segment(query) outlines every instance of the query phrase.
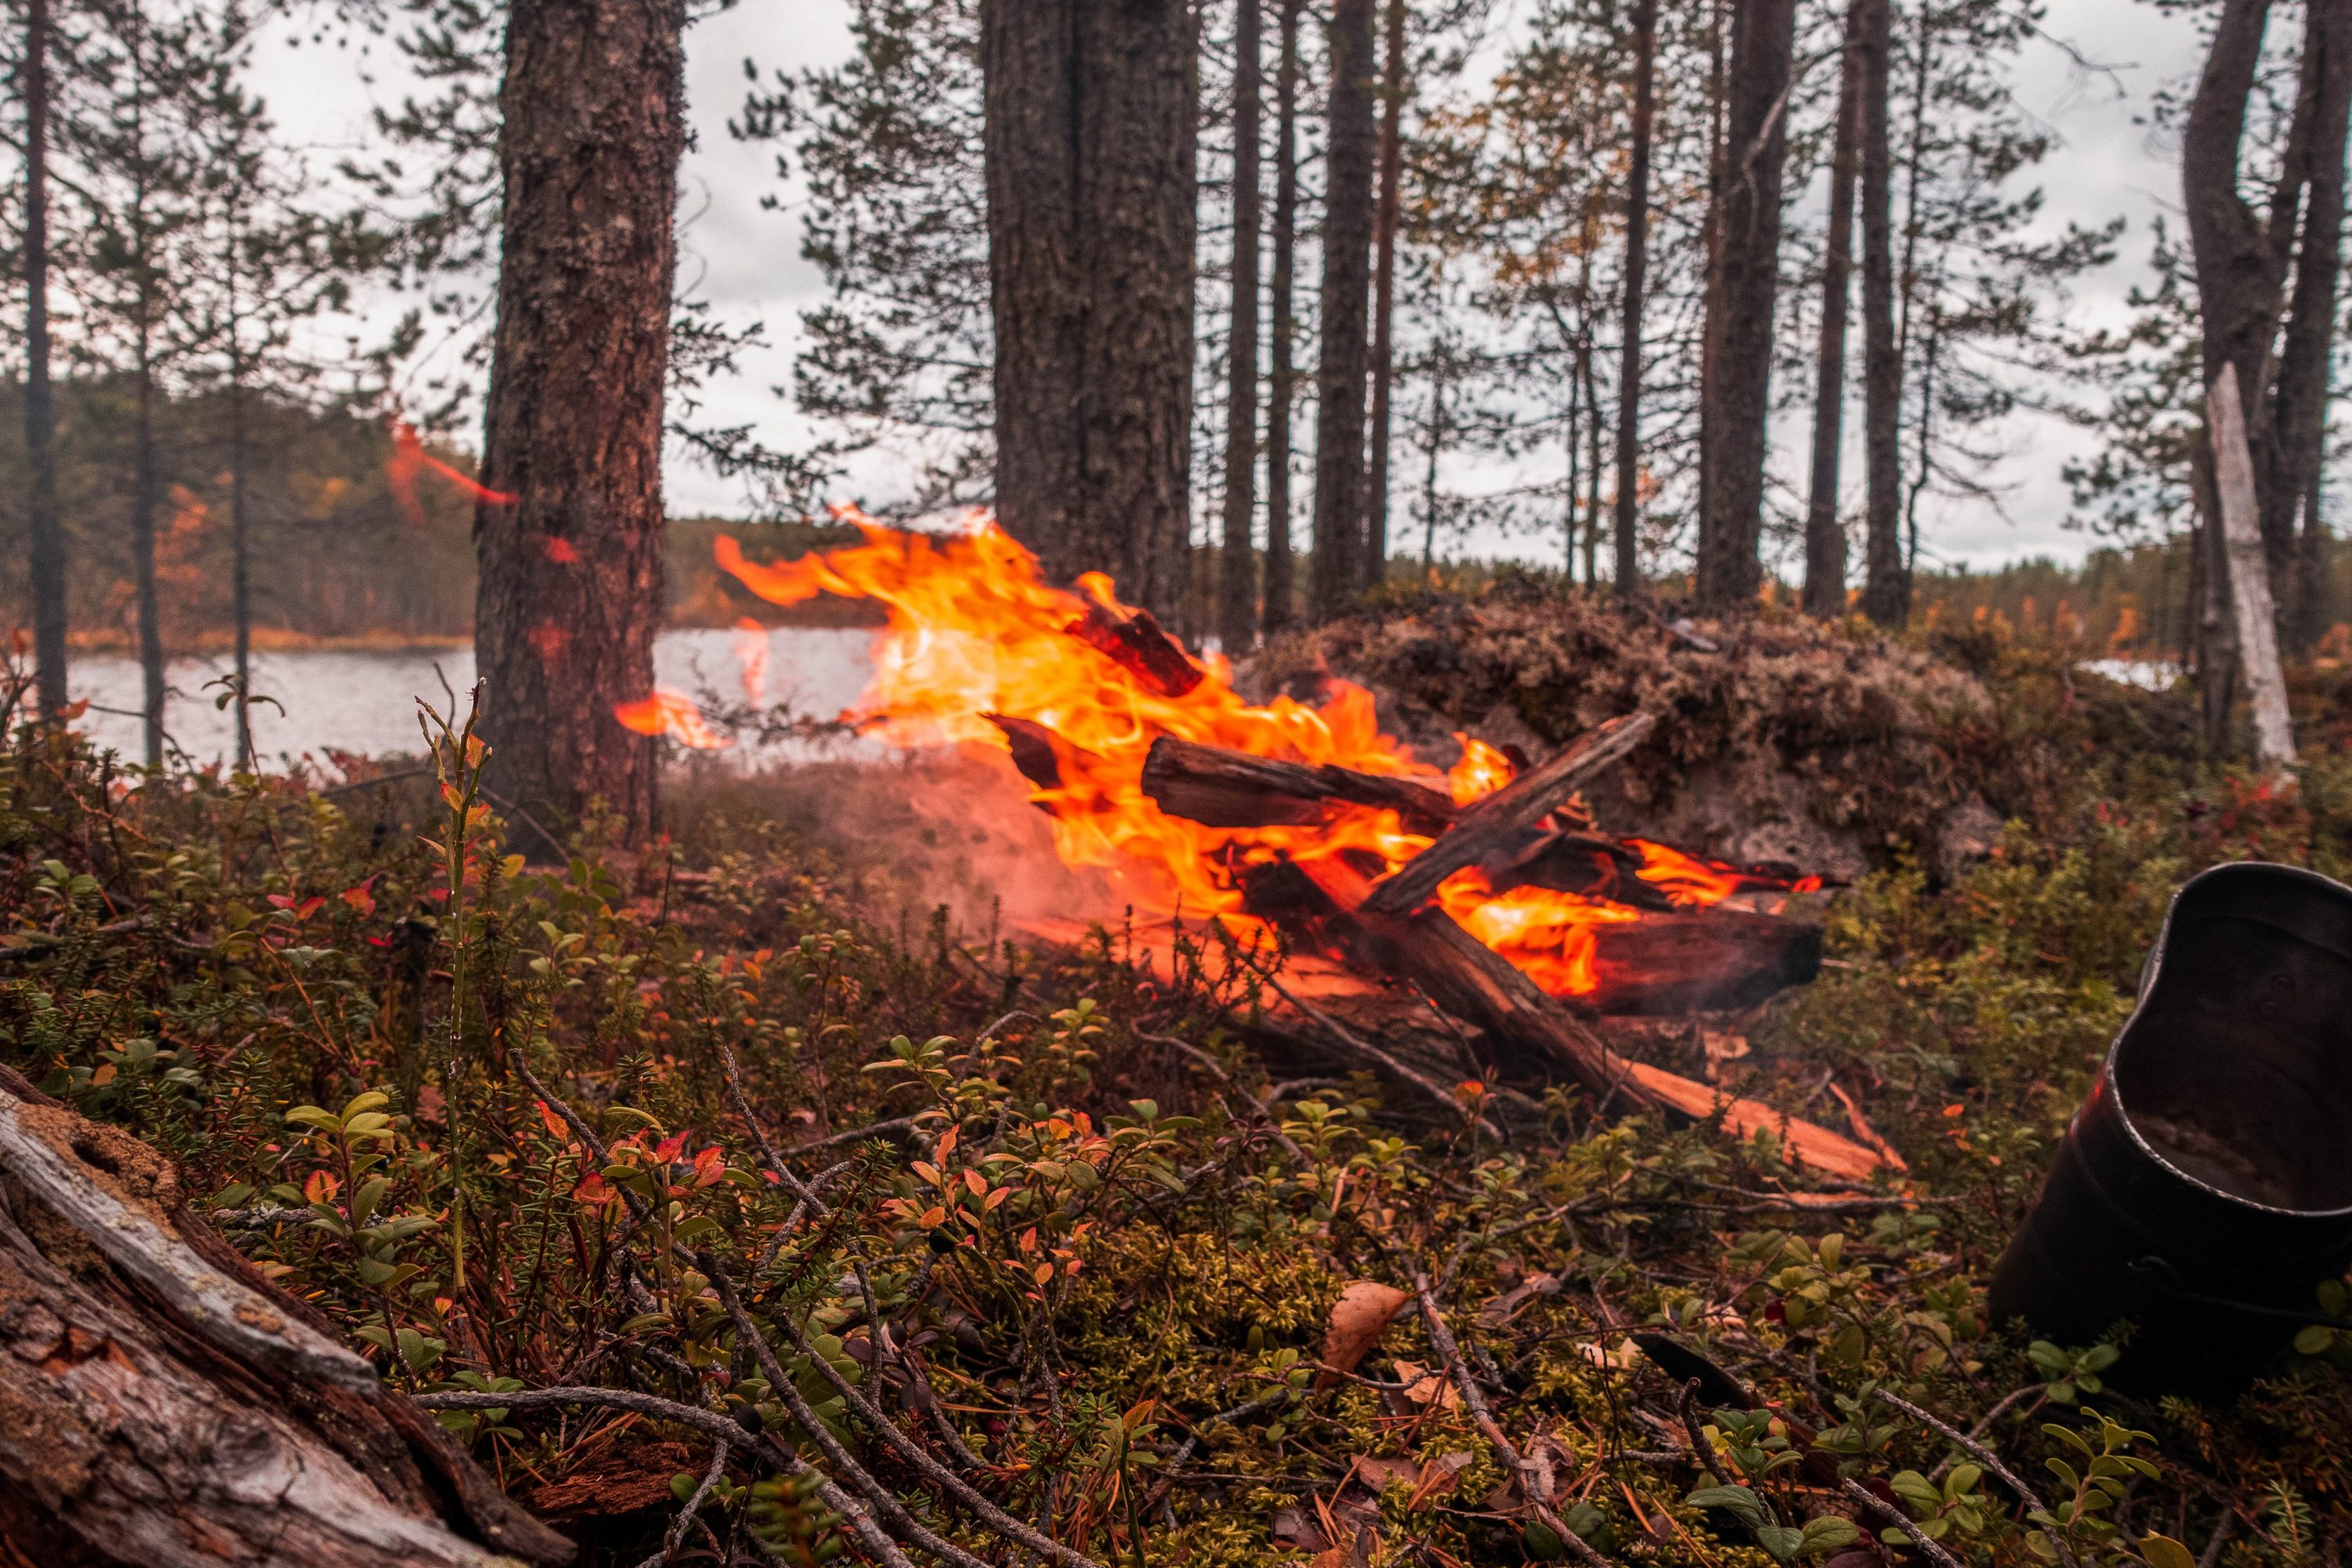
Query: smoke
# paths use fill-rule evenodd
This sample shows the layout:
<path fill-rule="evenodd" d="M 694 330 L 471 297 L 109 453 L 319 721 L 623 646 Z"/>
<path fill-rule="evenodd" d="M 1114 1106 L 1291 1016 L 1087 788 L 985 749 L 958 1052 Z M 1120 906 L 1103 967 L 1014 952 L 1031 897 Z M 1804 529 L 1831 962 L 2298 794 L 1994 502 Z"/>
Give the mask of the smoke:
<path fill-rule="evenodd" d="M 1149 873 L 1140 868 L 1117 872 L 1066 867 L 1056 854 L 1050 819 L 1026 798 L 1033 787 L 1000 752 L 971 746 L 948 750 L 911 752 L 886 759 L 804 762 L 744 776 L 705 772 L 676 779 L 669 795 L 679 816 L 767 816 L 830 858 L 850 900 L 872 920 L 923 921 L 944 905 L 952 929 L 966 941 L 1017 934 L 1022 921 L 1041 919 L 1117 921 L 1152 890 L 1120 881 Z"/>

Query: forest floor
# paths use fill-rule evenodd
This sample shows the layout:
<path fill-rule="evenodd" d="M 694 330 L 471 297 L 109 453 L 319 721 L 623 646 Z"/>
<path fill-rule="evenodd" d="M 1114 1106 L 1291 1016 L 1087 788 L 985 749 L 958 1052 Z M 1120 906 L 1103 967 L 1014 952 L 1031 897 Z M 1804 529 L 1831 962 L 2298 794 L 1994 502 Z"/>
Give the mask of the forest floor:
<path fill-rule="evenodd" d="M 739 1415 L 989 1563 L 1018 1560 L 1008 1520 L 1101 1564 L 1509 1564 L 1567 1555 L 1729 1568 L 1832 1559 L 2280 1568 L 2338 1560 L 2352 1513 L 2352 1344 L 2327 1329 L 2234 1408 L 2133 1401 L 2104 1383 L 2130 1345 L 2047 1345 L 1985 1319 L 1983 1285 L 2118 1025 L 2171 890 L 2200 867 L 2250 855 L 2352 873 L 2352 777 L 2339 689 L 2314 677 L 2297 693 L 2315 753 L 2292 797 L 2199 752 L 2183 698 L 2132 691 L 2075 670 L 2071 654 L 1975 634 L 1901 653 L 1906 667 L 1984 694 L 1896 752 L 1858 752 L 1836 796 L 1901 803 L 1931 751 L 2009 823 L 1986 855 L 1947 866 L 1864 808 L 1869 864 L 1824 902 L 1825 969 L 1750 1020 L 1739 1092 L 1813 1115 L 1831 1087 L 1901 1153 L 1908 1174 L 1826 1192 L 1774 1139 L 1601 1113 L 1572 1086 L 1513 1085 L 1522 1113 L 1482 1129 L 1473 1085 L 1451 1119 L 1365 1071 L 1297 1080 L 1241 1043 L 1257 996 L 1129 964 L 1116 928 L 1073 953 L 891 899 L 881 848 L 815 840 L 746 782 L 677 792 L 671 837 L 646 853 L 589 824 L 566 867 L 526 865 L 498 816 L 466 805 L 474 764 L 455 746 L 442 759 L 455 806 L 420 780 L 325 798 L 289 780 L 187 777 L 122 797 L 75 744 L 19 731 L 0 761 L 0 1059 L 73 1107 L 162 1148 L 250 1258 L 341 1326 L 405 1391 L 513 1397 L 442 1418 L 512 1493 L 606 1563 L 656 1555 L 713 1454 L 693 1425 L 530 1393 L 585 1384 Z M 868 1550 L 743 1445 L 699 1500 L 675 1561 L 810 1563 Z M 1663 1331 L 1734 1376 L 1694 1405 L 1630 1336 Z M 1539 674 L 1520 713 L 1574 712 Z M 1877 1537 L 1898 1510 L 1924 1545 Z"/>

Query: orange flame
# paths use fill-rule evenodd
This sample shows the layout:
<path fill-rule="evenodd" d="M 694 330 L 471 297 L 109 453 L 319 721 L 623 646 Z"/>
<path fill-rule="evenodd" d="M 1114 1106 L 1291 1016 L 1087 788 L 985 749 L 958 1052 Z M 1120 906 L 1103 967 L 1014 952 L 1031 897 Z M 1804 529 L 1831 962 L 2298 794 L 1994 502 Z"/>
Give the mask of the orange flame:
<path fill-rule="evenodd" d="M 394 419 L 392 423 L 394 452 L 385 463 L 388 483 L 411 524 L 422 527 L 425 520 L 417 481 L 422 472 L 430 469 L 476 499 L 496 504 L 512 504 L 520 498 L 515 494 L 491 489 L 426 451 L 415 428 L 405 420 Z M 562 560 L 565 558 L 551 552 L 551 558 Z"/>
<path fill-rule="evenodd" d="M 1090 573 L 1080 595 L 1041 581 L 1034 557 L 991 520 L 977 517 L 970 531 L 940 538 L 893 530 L 844 506 L 834 514 L 861 530 L 863 543 L 772 565 L 750 562 L 730 536 L 715 541 L 717 563 L 761 597 L 786 605 L 825 593 L 879 601 L 889 618 L 875 647 L 875 674 L 848 718 L 882 741 L 912 748 L 971 743 L 1003 753 L 1011 744 L 991 716 L 1023 720 L 1053 732 L 1060 784 L 1033 789 L 1031 799 L 1050 811 L 1058 855 L 1070 865 L 1107 869 L 1139 904 L 1244 921 L 1240 877 L 1251 867 L 1360 852 L 1393 869 L 1432 842 L 1404 827 L 1395 811 L 1346 807 L 1318 824 L 1234 829 L 1210 827 L 1162 813 L 1141 789 L 1141 768 L 1153 740 L 1163 734 L 1266 756 L 1424 780 L 1465 805 L 1507 784 L 1513 767 L 1496 748 L 1465 738 L 1463 759 L 1445 775 L 1380 731 L 1369 691 L 1335 679 L 1318 706 L 1279 696 L 1267 704 L 1248 704 L 1231 688 L 1229 666 L 1217 655 L 1195 660 L 1202 678 L 1178 695 L 1166 694 L 1177 682 L 1147 680 L 1095 638 L 1073 634 L 1095 606 L 1125 616 L 1108 579 Z M 1641 920 L 1642 911 L 1607 900 L 1523 886 L 1496 897 L 1475 869 L 1448 879 L 1439 901 L 1475 934 L 1557 994 L 1580 994 L 1595 988 L 1591 948 L 1600 925 Z M 1715 903 L 1755 879 L 1657 846 L 1635 844 L 1648 879 L 1678 902 Z"/>
<path fill-rule="evenodd" d="M 616 704 L 613 712 L 619 722 L 635 732 L 655 736 L 664 735 L 694 751 L 723 749 L 732 743 L 711 729 L 696 702 L 682 694 L 664 689 L 658 689 L 649 696 L 637 701 Z"/>

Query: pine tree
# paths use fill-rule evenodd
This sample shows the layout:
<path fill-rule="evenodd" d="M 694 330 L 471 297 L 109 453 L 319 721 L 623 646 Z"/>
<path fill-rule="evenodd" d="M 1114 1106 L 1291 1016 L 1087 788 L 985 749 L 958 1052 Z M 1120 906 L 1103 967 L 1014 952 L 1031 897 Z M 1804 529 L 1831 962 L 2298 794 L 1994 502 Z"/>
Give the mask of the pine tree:
<path fill-rule="evenodd" d="M 1255 556 L 1252 539 L 1255 517 L 1260 293 L 1258 277 L 1262 222 L 1260 129 L 1262 0 L 1236 0 L 1233 127 L 1234 165 L 1233 186 L 1234 227 L 1222 540 L 1218 561 L 1218 634 L 1228 657 L 1238 657 L 1254 646 L 1257 626 Z"/>
<path fill-rule="evenodd" d="M 1267 426 L 1267 540 L 1261 596 L 1263 630 L 1270 638 L 1292 621 L 1296 586 L 1292 526 L 1293 408 L 1297 325 L 1294 295 L 1298 230 L 1298 91 L 1301 66 L 1299 31 L 1303 0 L 1279 0 L 1274 199 L 1269 289 L 1270 346 Z"/>
<path fill-rule="evenodd" d="M 1190 482 L 1198 101 L 1192 11 L 1178 0 L 1138 0 L 1110 7 L 1076 0 L 991 1 L 981 11 L 981 58 L 985 82 L 984 144 L 994 352 L 995 499 L 1000 521 L 1037 553 L 1049 578 L 1065 583 L 1087 571 L 1108 571 L 1128 597 L 1171 617 L 1186 605 L 1190 574 Z"/>
<path fill-rule="evenodd" d="M 482 730 L 499 754 L 498 784 L 526 810 L 573 820 L 598 800 L 642 832 L 653 827 L 656 757 L 654 742 L 620 726 L 613 710 L 652 689 L 652 642 L 663 611 L 661 454 L 675 259 L 676 177 L 685 142 L 681 8 L 667 0 L 517 0 L 509 9 L 501 112 L 502 216 L 498 314 L 476 534 L 479 564 L 476 659 L 487 686 Z"/>
<path fill-rule="evenodd" d="M 1374 0 L 1335 0 L 1330 30 L 1330 74 L 1320 325 L 1311 600 L 1316 616 L 1327 618 L 1339 613 L 1361 582 L 1366 548 L 1365 416 L 1376 143 Z"/>

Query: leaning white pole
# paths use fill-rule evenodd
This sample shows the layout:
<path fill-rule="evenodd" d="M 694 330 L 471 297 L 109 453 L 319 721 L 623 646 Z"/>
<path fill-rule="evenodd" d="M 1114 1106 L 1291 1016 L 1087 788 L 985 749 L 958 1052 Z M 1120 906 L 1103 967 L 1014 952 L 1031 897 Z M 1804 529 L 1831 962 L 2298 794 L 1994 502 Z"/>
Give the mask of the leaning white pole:
<path fill-rule="evenodd" d="M 2267 559 L 2260 529 L 2252 459 L 2235 365 L 2225 363 L 2208 394 L 2208 412 L 2238 643 L 2252 697 L 2258 763 L 2266 771 L 2284 771 L 2295 765 L 2296 757 L 2279 652 Z"/>

